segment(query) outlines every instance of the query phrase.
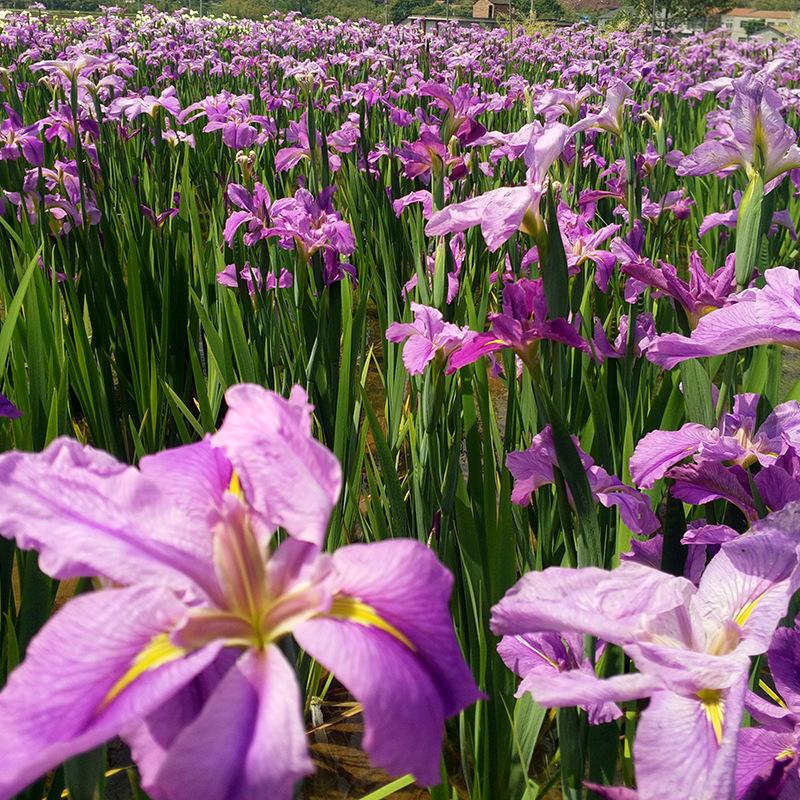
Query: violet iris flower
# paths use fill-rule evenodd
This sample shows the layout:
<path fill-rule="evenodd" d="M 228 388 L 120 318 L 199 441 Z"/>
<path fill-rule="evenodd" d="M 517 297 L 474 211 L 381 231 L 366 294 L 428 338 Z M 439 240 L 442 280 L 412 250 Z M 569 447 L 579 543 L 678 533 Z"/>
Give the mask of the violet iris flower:
<path fill-rule="evenodd" d="M 164 89 L 158 97 L 148 94 L 141 96 L 135 95 L 118 98 L 111 103 L 108 110 L 109 117 L 122 117 L 129 122 L 144 114 L 153 118 L 162 110 L 177 118 L 181 111 L 181 107 L 174 85 Z"/>
<path fill-rule="evenodd" d="M 532 235 L 541 224 L 539 218 L 539 204 L 544 192 L 544 183 L 548 170 L 561 154 L 569 134 L 569 128 L 559 123 L 555 123 L 549 127 L 536 129 L 529 141 L 524 157 L 528 169 L 526 185 L 518 187 L 502 187 L 463 202 L 446 207 L 432 216 L 425 229 L 426 235 L 437 236 L 460 231 L 479 225 L 489 250 L 495 252 L 518 228 Z"/>
<path fill-rule="evenodd" d="M 478 360 L 482 356 L 510 347 L 524 362 L 531 358 L 539 342 L 544 339 L 560 342 L 589 353 L 589 346 L 581 337 L 573 324 L 563 318 L 547 320 L 547 305 L 542 280 L 521 279 L 514 283 L 508 284 L 503 288 L 503 312 L 489 314 L 491 327 L 489 331 L 476 334 L 451 355 L 447 370 L 448 374 Z"/>
<path fill-rule="evenodd" d="M 596 464 L 591 457 L 581 448 L 577 438 L 572 437 L 587 476 L 591 492 L 596 501 L 607 508 L 618 507 L 622 520 L 631 531 L 638 534 L 650 534 L 660 527 L 660 522 L 650 508 L 649 498 L 621 481 Z M 532 494 L 542 486 L 555 482 L 554 468 L 558 463 L 550 425 L 535 436 L 527 450 L 510 452 L 506 459 L 506 465 L 515 480 L 511 496 L 513 502 L 520 505 L 529 505 Z"/>
<path fill-rule="evenodd" d="M 264 274 L 262 270 L 256 267 L 252 267 L 247 261 L 240 271 L 236 264 L 230 264 L 217 274 L 217 281 L 220 285 L 236 289 L 239 285 L 239 279 L 247 287 L 250 297 L 263 288 L 269 291 L 279 288 L 290 288 L 293 284 L 293 275 L 285 268 L 281 270 L 278 276 L 271 272 Z"/>
<path fill-rule="evenodd" d="M 599 247 L 619 231 L 620 226 L 616 224 L 607 225 L 596 231 L 592 230 L 585 215 L 574 213 L 567 205 L 561 202 L 557 211 L 559 226 L 567 260 L 567 264 L 570 274 L 578 274 L 582 265 L 589 261 L 595 264 L 595 283 L 601 291 L 606 292 L 617 257 L 614 253 Z"/>
<path fill-rule="evenodd" d="M 346 273 L 355 280 L 356 274 L 355 268 L 351 263 L 340 261 L 340 255 L 349 256 L 355 251 L 356 245 L 351 227 L 334 208 L 332 201 L 336 186 L 324 188 L 316 198 L 306 188 L 299 188 L 293 197 L 276 200 L 271 209 L 272 225 L 268 235 L 280 237 L 280 245 L 288 249 L 294 246 L 306 261 L 320 251 L 323 259 L 323 283 L 328 285 L 342 279 Z"/>
<path fill-rule="evenodd" d="M 686 423 L 677 431 L 654 430 L 639 441 L 630 460 L 631 477 L 637 485 L 650 489 L 658 479 L 665 476 L 672 467 L 688 458 L 699 464 L 710 462 L 746 467 L 756 462 L 765 468 L 772 466 L 789 448 L 800 449 L 800 403 L 792 400 L 776 406 L 760 426 L 756 427 L 759 398 L 757 394 L 748 393 L 734 396 L 733 412 L 724 414 L 716 428 L 710 429 L 698 423 Z"/>
<path fill-rule="evenodd" d="M 609 341 L 601 321 L 596 318 L 593 338 L 594 354 L 600 364 L 606 358 L 626 358 L 627 352 L 629 329 L 629 320 L 627 315 L 622 315 L 619 320 L 618 327 L 618 332 L 613 344 Z M 652 339 L 656 334 L 655 322 L 652 315 L 648 313 L 637 314 L 634 326 L 632 354 L 635 358 L 641 357 Z"/>
<path fill-rule="evenodd" d="M 506 666 L 522 679 L 515 696 L 519 697 L 528 692 L 535 693 L 535 685 L 540 675 L 548 676 L 554 670 L 559 673 L 574 670 L 580 670 L 594 676 L 594 668 L 590 660 L 582 657 L 584 646 L 582 636 L 570 633 L 543 632 L 539 634 L 528 634 L 503 637 L 496 648 Z M 580 706 L 587 712 L 589 723 L 596 726 L 619 718 L 623 714 L 614 702 L 600 702 Z"/>
<path fill-rule="evenodd" d="M 722 545 L 707 567 L 698 587 L 686 580 L 629 561 L 611 572 L 597 568 L 569 569 L 555 567 L 525 575 L 492 610 L 491 629 L 499 636 L 521 636 L 551 632 L 591 635 L 617 645 L 634 661 L 639 672 L 602 679 L 582 670 L 541 672 L 528 685 L 536 701 L 548 707 L 562 707 L 651 698 L 638 723 L 634 751 L 640 800 L 662 800 L 666 797 L 690 797 L 699 800 L 733 800 L 737 745 L 751 656 L 764 652 L 798 585 L 798 542 L 796 527 L 786 534 L 779 513 L 767 519 L 750 534 Z"/>
<path fill-rule="evenodd" d="M 139 470 L 120 463 L 107 454 L 62 437 L 40 454 L 13 452 L 0 455 L 0 530 L 22 548 L 39 550 L 41 568 L 56 579 L 98 575 L 108 587 L 73 599 L 44 625 L 0 694 L 0 797 L 9 798 L 60 762 L 119 734 L 129 743 L 146 791 L 156 800 L 242 800 L 255 797 L 290 800 L 295 781 L 314 770 L 306 743 L 299 688 L 292 667 L 277 644 L 289 634 L 347 687 L 364 708 L 364 747 L 374 763 L 393 774 L 412 773 L 423 784 L 438 783 L 443 721 L 475 701 L 479 694 L 458 648 L 448 610 L 452 578 L 427 547 L 411 539 L 352 545 L 328 555 L 322 549 L 329 517 L 341 489 L 341 471 L 334 455 L 311 437 L 311 408 L 302 389 L 295 387 L 288 401 L 256 385 L 239 385 L 226 392 L 229 410 L 219 433 L 200 442 L 143 458 Z M 269 543 L 278 526 L 289 535 L 274 548 Z"/>
<path fill-rule="evenodd" d="M 657 336 L 646 352 L 646 358 L 668 370 L 688 359 L 725 354 L 757 345 L 778 344 L 800 347 L 800 272 L 786 267 L 776 267 L 764 272 L 766 284 L 763 288 L 750 288 L 729 297 L 726 305 L 703 316 L 689 338 L 676 333 Z"/>
<path fill-rule="evenodd" d="M 596 91 L 592 86 L 586 85 L 579 90 L 560 88 L 550 89 L 534 99 L 533 107 L 535 112 L 542 115 L 548 123 L 559 119 L 565 115 L 573 117 L 577 116 L 583 103 Z"/>
<path fill-rule="evenodd" d="M 652 287 L 655 296 L 668 296 L 684 308 L 691 327 L 695 327 L 702 316 L 726 304 L 736 289 L 734 253 L 728 256 L 723 266 L 710 275 L 706 271 L 699 254 L 695 251 L 691 252 L 688 265 L 689 281 L 680 278 L 674 265 L 660 260 L 658 269 L 647 259 L 642 258 L 626 243 L 618 239 L 611 243 L 611 249 L 619 259 L 620 270 L 629 276 L 625 289 L 625 299 L 632 303 L 646 287 Z"/>
<path fill-rule="evenodd" d="M 722 173 L 739 167 L 744 168 L 749 178 L 758 173 L 766 184 L 800 166 L 800 148 L 797 144 L 797 132 L 785 122 L 781 113 L 782 103 L 778 93 L 756 77 L 746 75 L 732 82 L 734 97 L 728 117 L 718 128 L 719 138 L 708 139 L 682 160 L 676 171 L 678 175 L 706 175 L 712 173 Z"/>
<path fill-rule="evenodd" d="M 398 158 L 403 165 L 403 171 L 407 178 L 429 179 L 433 173 L 441 175 L 446 174 L 449 178 L 454 180 L 463 177 L 467 172 L 463 157 L 455 156 L 451 154 L 435 133 L 428 130 L 421 132 L 418 140 L 406 143 L 398 153 Z"/>
<path fill-rule="evenodd" d="M 606 131 L 618 136 L 622 134 L 623 115 L 625 103 L 633 94 L 632 90 L 622 79 L 615 79 L 608 90 L 604 104 L 598 112 L 589 114 L 569 128 L 571 133 L 588 130 L 597 130 Z"/>
<path fill-rule="evenodd" d="M 698 236 L 702 237 L 709 231 L 720 225 L 730 229 L 735 229 L 738 223 L 739 207 L 742 197 L 742 192 L 736 191 L 733 196 L 735 208 L 731 211 L 711 213 L 704 218 L 698 230 Z M 774 235 L 777 231 L 777 226 L 784 226 L 788 231 L 791 239 L 797 240 L 797 233 L 788 208 L 773 213 L 770 235 Z"/>
<path fill-rule="evenodd" d="M 760 723 L 760 727 L 748 727 L 741 731 L 738 757 L 736 766 L 737 800 L 792 800 L 800 795 L 800 628 L 780 628 L 775 632 L 767 655 L 767 659 L 776 691 L 772 691 L 762 680 L 761 687 L 776 703 L 767 702 L 759 695 L 749 692 L 745 704 L 753 719 Z"/>
<path fill-rule="evenodd" d="M 275 123 L 269 118 L 262 115 L 253 115 L 238 108 L 231 108 L 224 114 L 209 115 L 209 119 L 203 129 L 204 133 L 221 130 L 223 143 L 231 149 L 238 150 L 250 147 L 254 144 L 263 145 L 269 138 L 273 138 L 276 134 Z"/>
<path fill-rule="evenodd" d="M 455 135 L 463 145 L 470 144 L 484 135 L 487 130 L 475 118 L 487 108 L 487 104 L 481 101 L 474 95 L 471 87 L 467 84 L 460 84 L 452 94 L 447 87 L 432 80 L 419 88 L 419 96 L 433 98 L 435 104 L 446 112 L 445 118 L 442 124 L 442 140 L 446 143 Z"/>
<path fill-rule="evenodd" d="M 763 505 L 773 511 L 781 509 L 789 502 L 800 498 L 800 472 L 797 455 L 800 450 L 800 405 L 794 400 L 777 406 L 760 427 L 756 428 L 758 397 L 752 393 L 735 396 L 733 412 L 722 416 L 718 428 L 710 429 L 696 423 L 686 423 L 679 431 L 652 431 L 639 442 L 630 460 L 631 476 L 636 484 L 648 488 L 665 475 L 673 480 L 671 493 L 686 503 L 701 504 L 717 499 L 723 499 L 737 506 L 748 519 L 756 520 L 758 513 L 747 470 L 750 465 L 758 462 L 761 468 L 753 479 Z M 677 466 L 690 457 L 691 463 Z"/>
<path fill-rule="evenodd" d="M 21 417 L 21 412 L 10 400 L 0 393 L 0 417 L 4 417 L 14 419 Z"/>
<path fill-rule="evenodd" d="M 434 308 L 411 302 L 411 309 L 414 315 L 414 321 L 410 323 L 393 322 L 386 330 L 386 339 L 394 343 L 405 342 L 402 356 L 404 365 L 410 375 L 422 374 L 429 363 L 438 357 L 442 363 L 456 349 L 476 334 L 467 328 L 462 328 L 444 321 L 442 313 Z"/>
<path fill-rule="evenodd" d="M 150 223 L 155 229 L 160 230 L 169 220 L 174 218 L 179 214 L 181 197 L 179 192 L 175 192 L 172 199 L 173 206 L 157 214 L 149 207 L 143 204 L 139 205 L 140 212 Z"/>
<path fill-rule="evenodd" d="M 44 162 L 44 145 L 39 132 L 39 125 L 23 126 L 22 121 L 18 114 L 7 102 L 3 106 L 8 117 L 0 123 L 0 161 L 7 160 L 15 160 L 22 156 L 33 166 L 42 166 Z"/>
<path fill-rule="evenodd" d="M 304 111 L 299 121 L 290 121 L 285 135 L 286 141 L 291 144 L 276 151 L 274 164 L 276 172 L 286 171 L 294 167 L 302 160 L 311 157 L 311 147 L 308 130 L 307 116 Z M 331 172 L 337 172 L 341 166 L 341 157 L 336 153 L 350 153 L 354 149 L 360 134 L 359 128 L 351 119 L 344 123 L 342 128 L 328 135 L 327 143 L 330 150 L 328 154 L 328 163 Z M 317 132 L 317 148 L 322 147 L 322 136 Z"/>
<path fill-rule="evenodd" d="M 267 188 L 257 181 L 251 194 L 246 188 L 238 184 L 229 184 L 226 191 L 227 199 L 240 210 L 233 212 L 227 220 L 223 232 L 223 239 L 229 248 L 233 248 L 233 242 L 236 231 L 243 225 L 247 225 L 247 231 L 243 238 L 244 244 L 251 247 L 260 240 L 268 237 L 269 233 L 271 199 Z"/>

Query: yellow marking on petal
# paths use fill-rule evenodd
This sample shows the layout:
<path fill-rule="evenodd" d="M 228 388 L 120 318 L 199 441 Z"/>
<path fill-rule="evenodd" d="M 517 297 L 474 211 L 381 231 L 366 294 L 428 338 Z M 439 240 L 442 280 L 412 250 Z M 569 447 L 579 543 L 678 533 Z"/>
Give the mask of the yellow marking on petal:
<path fill-rule="evenodd" d="M 540 650 L 536 648 L 528 642 L 520 635 L 516 635 L 514 638 L 520 642 L 525 647 L 533 652 L 538 656 L 549 664 L 558 671 L 560 671 L 558 664 L 549 658 Z"/>
<path fill-rule="evenodd" d="M 228 491 L 239 499 L 243 501 L 245 500 L 244 494 L 238 474 L 235 470 L 232 473 L 231 479 L 228 487 Z"/>
<path fill-rule="evenodd" d="M 183 657 L 188 651 L 173 644 L 166 633 L 162 633 L 155 636 L 140 652 L 136 657 L 128 670 L 113 686 L 100 704 L 99 710 L 102 710 L 115 699 L 129 686 L 137 679 L 147 672 L 158 668 L 170 662 Z"/>
<path fill-rule="evenodd" d="M 734 617 L 734 621 L 741 627 L 745 625 L 753 612 L 767 594 L 766 590 L 755 598 L 744 605 Z"/>
<path fill-rule="evenodd" d="M 340 595 L 335 597 L 327 616 L 350 621 L 367 627 L 376 628 L 389 634 L 399 641 L 412 651 L 416 652 L 417 648 L 403 633 L 383 618 L 379 614 L 373 607 L 353 597 Z"/>
<path fill-rule="evenodd" d="M 723 736 L 724 712 L 724 701 L 719 690 L 706 689 L 698 692 L 697 696 L 700 700 L 706 715 L 712 727 L 718 744 L 721 745 Z"/>
<path fill-rule="evenodd" d="M 759 688 L 763 691 L 775 702 L 781 707 L 786 708 L 786 705 L 782 698 L 761 678 L 759 681 Z"/>
<path fill-rule="evenodd" d="M 775 761 L 790 759 L 794 758 L 796 750 L 792 747 L 788 747 L 782 751 L 775 756 Z"/>

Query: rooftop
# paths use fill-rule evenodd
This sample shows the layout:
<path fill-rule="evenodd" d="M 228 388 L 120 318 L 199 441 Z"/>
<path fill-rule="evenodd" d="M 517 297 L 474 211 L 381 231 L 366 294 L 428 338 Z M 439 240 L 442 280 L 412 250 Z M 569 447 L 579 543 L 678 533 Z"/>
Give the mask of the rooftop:
<path fill-rule="evenodd" d="M 723 13 L 723 16 L 734 17 L 749 17 L 762 19 L 791 20 L 795 14 L 791 11 L 767 10 L 763 10 L 751 8 L 737 7 Z"/>

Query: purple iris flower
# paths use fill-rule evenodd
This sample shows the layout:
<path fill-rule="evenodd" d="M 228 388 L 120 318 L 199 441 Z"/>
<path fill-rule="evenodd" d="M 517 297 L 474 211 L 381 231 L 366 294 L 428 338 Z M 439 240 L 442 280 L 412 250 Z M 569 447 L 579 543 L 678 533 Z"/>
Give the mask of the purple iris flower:
<path fill-rule="evenodd" d="M 0 393 L 0 417 L 4 417 L 14 419 L 21 417 L 22 413 L 10 400 Z"/>
<path fill-rule="evenodd" d="M 629 320 L 627 315 L 622 315 L 619 320 L 618 327 L 618 332 L 613 344 L 609 341 L 601 321 L 596 318 L 595 323 L 593 343 L 595 357 L 601 363 L 606 358 L 625 358 L 627 354 L 629 327 Z M 656 334 L 655 322 L 652 314 L 642 313 L 637 316 L 634 326 L 633 341 L 633 355 L 637 358 L 641 357 Z"/>
<path fill-rule="evenodd" d="M 21 117 L 5 102 L 3 106 L 8 117 L 0 123 L 0 160 L 15 160 L 22 156 L 33 166 L 41 166 L 44 162 L 44 145 L 39 134 L 39 127 L 38 123 L 31 126 L 23 126 Z"/>
<path fill-rule="evenodd" d="M 355 251 L 356 245 L 351 227 L 334 208 L 332 201 L 336 186 L 331 186 L 321 191 L 317 198 L 304 188 L 299 188 L 293 197 L 276 200 L 271 209 L 272 225 L 268 235 L 280 237 L 280 245 L 287 248 L 296 247 L 307 261 L 317 252 L 321 252 L 323 259 L 323 282 L 327 285 L 342 279 L 346 274 L 355 279 L 356 275 L 355 267 L 351 264 L 340 260 L 340 255 L 349 256 Z"/>
<path fill-rule="evenodd" d="M 577 274 L 586 262 L 593 262 L 596 268 L 594 278 L 596 284 L 601 291 L 607 291 L 609 282 L 617 257 L 614 253 L 600 248 L 601 244 L 607 241 L 619 231 L 620 226 L 616 224 L 606 225 L 595 232 L 588 224 L 588 220 L 585 214 L 575 214 L 563 201 L 558 208 L 558 220 L 570 274 Z"/>
<path fill-rule="evenodd" d="M 733 197 L 735 207 L 732 211 L 711 213 L 704 218 L 698 230 L 698 236 L 702 237 L 709 231 L 719 226 L 723 226 L 730 229 L 735 229 L 738 223 L 739 207 L 742 197 L 742 192 L 736 190 Z M 777 225 L 787 228 L 791 239 L 797 240 L 797 233 L 788 208 L 783 210 L 774 212 L 770 229 L 770 235 L 777 233 Z"/>
<path fill-rule="evenodd" d="M 720 355 L 763 344 L 779 344 L 800 347 L 800 272 L 786 267 L 775 267 L 764 272 L 766 284 L 763 288 L 750 288 L 729 297 L 725 306 L 712 311 L 701 318 L 689 338 L 675 333 L 657 336 L 646 352 L 647 359 L 669 370 L 686 359 Z"/>
<path fill-rule="evenodd" d="M 582 105 L 596 91 L 592 86 L 587 85 L 578 90 L 565 88 L 556 88 L 548 90 L 534 99 L 533 107 L 535 112 L 542 115 L 548 123 L 559 119 L 563 116 L 577 117 Z"/>
<path fill-rule="evenodd" d="M 308 133 L 307 115 L 304 111 L 299 121 L 291 121 L 286 131 L 285 138 L 290 145 L 277 150 L 275 157 L 275 171 L 280 172 L 288 170 L 295 166 L 302 160 L 311 157 L 311 146 Z M 330 134 L 327 141 L 330 151 L 328 155 L 328 161 L 331 172 L 337 172 L 341 166 L 341 159 L 338 153 L 350 153 L 354 149 L 360 135 L 359 127 L 352 119 L 348 119 L 341 129 Z M 322 136 L 317 132 L 317 148 L 322 147 Z"/>
<path fill-rule="evenodd" d="M 701 504 L 722 498 L 738 507 L 749 520 L 756 520 L 758 514 L 747 468 L 757 462 L 761 467 L 753 479 L 763 505 L 774 512 L 800 497 L 800 466 L 797 454 L 800 450 L 800 404 L 792 401 L 777 406 L 760 427 L 756 428 L 758 396 L 753 394 L 736 395 L 732 414 L 724 414 L 717 429 L 709 429 L 696 423 L 687 423 L 679 431 L 652 431 L 639 442 L 630 460 L 631 476 L 637 485 L 648 488 L 665 475 L 672 480 L 671 493 L 686 503 Z M 691 459 L 691 463 L 680 465 L 687 459 Z"/>
<path fill-rule="evenodd" d="M 70 148 L 74 148 L 76 139 L 76 119 L 69 105 L 63 104 L 39 121 L 39 125 L 43 132 L 45 139 L 49 142 L 58 139 L 62 141 Z M 77 117 L 77 132 L 87 134 L 89 139 L 97 139 L 101 133 L 97 122 L 85 108 L 79 107 Z"/>
<path fill-rule="evenodd" d="M 181 197 L 179 192 L 175 192 L 172 199 L 173 206 L 157 214 L 150 208 L 142 203 L 139 207 L 141 213 L 150 223 L 157 230 L 163 228 L 167 221 L 176 217 L 180 210 L 180 201 Z"/>
<path fill-rule="evenodd" d="M 451 154 L 436 134 L 431 131 L 427 130 L 421 133 L 418 140 L 405 144 L 398 153 L 398 158 L 403 165 L 403 173 L 409 178 L 429 179 L 433 173 L 446 175 L 453 180 L 463 177 L 467 171 L 463 157 L 455 156 Z"/>
<path fill-rule="evenodd" d="M 753 719 L 760 723 L 760 727 L 749 727 L 742 730 L 736 767 L 737 800 L 791 800 L 800 794 L 800 628 L 782 628 L 775 632 L 767 656 L 771 676 L 775 686 L 775 692 L 762 680 L 761 687 L 776 703 L 770 703 L 757 694 L 749 691 L 745 704 Z"/>
<path fill-rule="evenodd" d="M 276 135 L 275 123 L 267 117 L 260 115 L 252 115 L 238 108 L 231 108 L 224 114 L 209 114 L 209 119 L 203 129 L 205 133 L 221 130 L 223 143 L 231 149 L 238 150 L 250 147 L 255 144 L 262 145 L 269 139 Z"/>
<path fill-rule="evenodd" d="M 577 438 L 572 437 L 581 460 L 594 498 L 606 508 L 618 507 L 623 521 L 630 530 L 638 534 L 650 534 L 660 527 L 659 520 L 652 511 L 647 497 L 632 487 L 628 486 L 596 464 L 591 457 L 581 448 Z M 512 501 L 520 505 L 529 505 L 532 494 L 542 486 L 555 482 L 554 469 L 558 462 L 549 425 L 534 437 L 528 450 L 509 452 L 505 463 L 515 480 L 511 496 Z"/>
<path fill-rule="evenodd" d="M 508 284 L 503 288 L 503 312 L 489 314 L 491 327 L 489 331 L 476 334 L 451 355 L 447 370 L 448 374 L 478 360 L 482 356 L 501 350 L 510 348 L 524 361 L 530 358 L 541 340 L 546 339 L 563 343 L 589 353 L 589 345 L 582 339 L 574 325 L 564 318 L 547 320 L 547 305 L 542 280 L 521 279 L 514 283 Z"/>
<path fill-rule="evenodd" d="M 272 271 L 264 274 L 262 270 L 252 266 L 246 261 L 244 266 L 240 271 L 235 264 L 230 264 L 217 274 L 217 282 L 221 285 L 234 289 L 238 288 L 237 271 L 240 280 L 245 284 L 251 297 L 263 288 L 269 291 L 279 288 L 290 288 L 293 284 L 293 276 L 287 269 L 282 269 L 277 277 Z"/>
<path fill-rule="evenodd" d="M 751 656 L 764 652 L 798 585 L 798 539 L 795 526 L 790 533 L 778 513 L 762 522 L 756 530 L 722 546 L 706 568 L 698 588 L 684 578 L 671 576 L 654 569 L 627 561 L 615 570 L 551 568 L 524 576 L 492 610 L 492 630 L 500 636 L 535 635 L 545 632 L 588 634 L 617 645 L 633 660 L 639 672 L 601 679 L 584 670 L 540 672 L 529 685 L 534 698 L 544 706 L 561 707 L 651 698 L 638 723 L 634 748 L 639 799 L 662 800 L 666 797 L 733 799 L 736 754 Z"/>
<path fill-rule="evenodd" d="M 697 251 L 690 252 L 688 269 L 689 281 L 680 278 L 674 265 L 660 260 L 658 269 L 647 259 L 640 258 L 627 243 L 617 239 L 611 244 L 611 249 L 618 256 L 621 271 L 629 276 L 625 289 L 625 300 L 633 303 L 646 286 L 655 290 L 654 295 L 670 297 L 684 308 L 691 327 L 695 327 L 702 316 L 726 304 L 735 292 L 735 255 L 730 253 L 723 266 L 709 276 Z"/>
<path fill-rule="evenodd" d="M 622 79 L 615 79 L 608 90 L 604 104 L 598 112 L 589 114 L 574 124 L 570 129 L 571 133 L 589 130 L 597 130 L 606 131 L 618 136 L 622 134 L 623 114 L 626 101 L 634 95 L 632 90 Z"/>
<path fill-rule="evenodd" d="M 148 94 L 141 96 L 135 95 L 118 98 L 112 102 L 107 112 L 111 118 L 122 118 L 130 122 L 140 116 L 145 115 L 154 118 L 162 109 L 175 118 L 181 113 L 181 107 L 174 85 L 164 89 L 158 97 Z"/>
<path fill-rule="evenodd" d="M 539 204 L 544 192 L 544 184 L 549 168 L 561 154 L 570 130 L 559 122 L 545 128 L 537 128 L 529 140 L 524 157 L 528 169 L 526 185 L 518 187 L 502 187 L 458 204 L 451 205 L 434 214 L 425 227 L 426 235 L 434 236 L 463 231 L 479 224 L 489 250 L 495 251 L 519 228 L 532 235 L 540 227 Z"/>
<path fill-rule="evenodd" d="M 776 406 L 760 426 L 756 426 L 759 397 L 756 393 L 735 395 L 732 413 L 724 414 L 716 428 L 710 429 L 698 423 L 686 423 L 677 431 L 654 430 L 639 441 L 630 460 L 631 477 L 637 485 L 650 489 L 658 479 L 667 475 L 672 467 L 690 457 L 697 465 L 709 462 L 745 467 L 757 462 L 764 468 L 770 467 L 790 448 L 800 450 L 800 403 L 792 400 Z"/>
<path fill-rule="evenodd" d="M 538 634 L 528 634 L 508 636 L 503 637 L 497 647 L 497 651 L 508 668 L 522 679 L 515 696 L 519 697 L 528 692 L 534 693 L 537 680 L 540 675 L 548 676 L 553 670 L 560 673 L 575 670 L 580 670 L 594 676 L 594 668 L 590 660 L 582 657 L 584 646 L 581 636 L 570 633 L 543 632 Z M 596 726 L 619 718 L 623 714 L 614 702 L 600 702 L 580 706 L 587 712 L 589 723 Z"/>
<path fill-rule="evenodd" d="M 407 371 L 412 375 L 422 374 L 429 363 L 438 357 L 443 367 L 446 357 L 476 334 L 467 328 L 462 328 L 444 321 L 442 313 L 434 308 L 411 302 L 411 308 L 415 320 L 411 323 L 394 322 L 386 330 L 386 339 L 394 343 L 405 342 L 402 357 Z"/>
<path fill-rule="evenodd" d="M 269 234 L 271 198 L 266 187 L 257 182 L 251 194 L 244 186 L 237 184 L 229 184 L 226 193 L 228 200 L 240 210 L 233 212 L 227 220 L 223 232 L 223 238 L 228 247 L 232 248 L 236 231 L 243 225 L 247 225 L 247 231 L 243 237 L 244 245 L 252 246 L 261 239 L 267 238 Z"/>
<path fill-rule="evenodd" d="M 14 452 L 0 455 L 0 529 L 22 548 L 39 550 L 41 567 L 52 577 L 100 576 L 107 588 L 74 598 L 44 626 L 1 692 L 0 795 L 7 799 L 60 762 L 119 734 L 129 743 L 146 792 L 156 800 L 240 800 L 255 797 L 289 800 L 296 780 L 314 770 L 306 743 L 300 692 L 293 670 L 277 643 L 290 633 L 305 651 L 330 670 L 364 707 L 364 746 L 372 761 L 392 774 L 412 773 L 423 784 L 438 783 L 444 720 L 475 701 L 479 694 L 459 651 L 447 606 L 453 579 L 425 545 L 408 539 L 347 546 L 328 556 L 322 548 L 330 514 L 341 489 L 341 471 L 334 455 L 311 437 L 311 408 L 299 386 L 288 401 L 255 385 L 239 385 L 227 391 L 228 413 L 219 432 L 201 442 L 143 458 L 138 470 L 70 439 L 58 439 L 41 454 Z M 289 535 L 278 546 L 269 545 L 278 526 Z"/>
<path fill-rule="evenodd" d="M 475 118 L 487 108 L 487 104 L 474 95 L 471 87 L 467 84 L 460 84 L 453 93 L 442 84 L 430 81 L 419 88 L 419 96 L 433 98 L 435 104 L 446 112 L 445 118 L 442 124 L 442 141 L 448 142 L 452 136 L 456 136 L 463 145 L 470 144 L 484 135 L 486 130 Z"/>
<path fill-rule="evenodd" d="M 766 184 L 800 166 L 800 149 L 797 145 L 797 132 L 783 120 L 781 112 L 782 104 L 779 94 L 762 81 L 749 74 L 732 82 L 734 97 L 729 114 L 718 127 L 716 138 L 709 138 L 682 160 L 677 169 L 677 175 L 706 175 L 712 173 L 723 173 L 739 167 L 744 168 L 749 177 L 758 173 Z"/>

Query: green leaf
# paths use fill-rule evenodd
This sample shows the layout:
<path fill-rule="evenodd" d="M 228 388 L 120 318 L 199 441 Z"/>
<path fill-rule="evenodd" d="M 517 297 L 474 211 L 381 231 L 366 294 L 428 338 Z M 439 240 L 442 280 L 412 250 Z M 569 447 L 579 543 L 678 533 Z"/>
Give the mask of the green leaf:
<path fill-rule="evenodd" d="M 691 359 L 682 363 L 680 368 L 682 380 L 682 385 L 687 418 L 691 421 L 699 423 L 711 429 L 715 426 L 714 410 L 712 404 L 711 382 L 708 373 L 698 359 Z"/>
<path fill-rule="evenodd" d="M 542 272 L 542 278 L 547 302 L 548 314 L 551 319 L 567 316 L 569 309 L 569 280 L 567 262 L 557 216 L 556 202 L 551 189 L 548 190 L 547 201 L 548 223 L 546 252 Z"/>
<path fill-rule="evenodd" d="M 749 284 L 758 256 L 761 227 L 761 213 L 764 196 L 764 183 L 760 175 L 756 174 L 751 179 L 739 205 L 736 232 L 735 264 L 737 285 L 740 289 L 744 288 Z"/>
<path fill-rule="evenodd" d="M 102 783 L 106 765 L 106 749 L 105 745 L 68 760 L 64 763 L 65 782 L 70 794 L 71 800 L 93 800 L 97 797 L 103 797 L 98 788 Z"/>

